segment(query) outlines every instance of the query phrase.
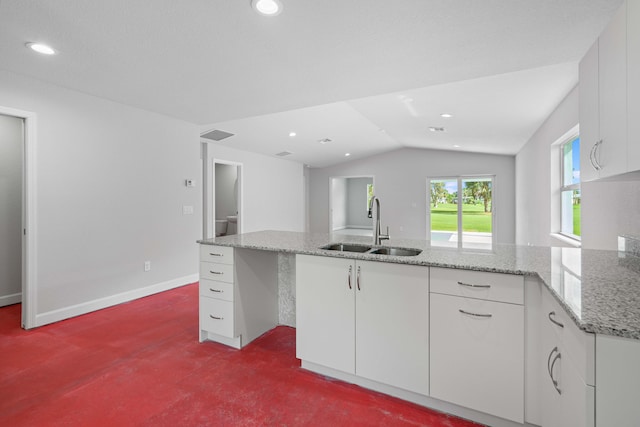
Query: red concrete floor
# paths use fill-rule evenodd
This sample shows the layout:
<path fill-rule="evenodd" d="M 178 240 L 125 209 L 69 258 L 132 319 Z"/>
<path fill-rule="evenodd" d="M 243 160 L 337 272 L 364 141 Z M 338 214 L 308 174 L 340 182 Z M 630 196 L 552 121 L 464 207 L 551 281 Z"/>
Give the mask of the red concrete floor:
<path fill-rule="evenodd" d="M 0 308 L 0 426 L 333 426 L 433 426 L 468 427 L 476 424 L 302 370 L 295 356 L 295 329 L 279 326 L 240 351 L 213 343 L 198 343 L 198 284 L 187 286 L 29 331 L 20 329 L 20 305 Z"/>

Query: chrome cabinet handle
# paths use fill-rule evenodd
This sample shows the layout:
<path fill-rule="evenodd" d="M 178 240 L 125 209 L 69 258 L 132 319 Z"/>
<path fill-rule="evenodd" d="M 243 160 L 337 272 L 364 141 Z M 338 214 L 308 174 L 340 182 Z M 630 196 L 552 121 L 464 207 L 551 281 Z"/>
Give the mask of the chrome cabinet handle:
<path fill-rule="evenodd" d="M 213 256 L 217 256 L 220 257 L 224 255 L 217 253 L 209 253 L 209 255 Z"/>
<path fill-rule="evenodd" d="M 352 266 L 349 266 L 348 279 L 348 285 L 349 289 L 352 289 L 351 279 L 352 273 Z"/>
<path fill-rule="evenodd" d="M 217 320 L 222 320 L 225 318 L 221 317 L 217 317 L 210 314 L 210 318 Z"/>
<path fill-rule="evenodd" d="M 222 293 L 225 291 L 217 289 L 210 288 L 209 287 L 210 291 L 217 293 Z"/>
<path fill-rule="evenodd" d="M 360 283 L 360 274 L 361 270 L 360 266 L 358 266 L 357 273 L 357 288 L 359 292 L 361 290 Z"/>
<path fill-rule="evenodd" d="M 458 281 L 457 284 L 462 286 L 474 288 L 489 288 L 492 286 L 490 285 L 481 285 L 465 283 L 460 281 Z"/>
<path fill-rule="evenodd" d="M 561 390 L 558 386 L 558 382 L 557 380 L 553 378 L 553 369 L 556 362 L 560 359 L 561 359 L 561 353 L 559 352 L 558 351 L 555 357 L 551 363 L 550 370 L 551 379 L 554 386 L 554 387 L 559 394 L 561 394 Z"/>
<path fill-rule="evenodd" d="M 604 140 L 600 139 L 593 145 L 590 151 L 590 161 L 592 166 L 595 170 L 600 171 L 602 168 L 602 166 L 598 160 L 597 157 L 598 150 L 603 141 Z"/>
<path fill-rule="evenodd" d="M 459 312 L 464 314 L 477 317 L 490 318 L 492 317 L 492 314 L 481 314 L 469 312 L 461 309 L 459 309 Z"/>
<path fill-rule="evenodd" d="M 225 274 L 223 272 L 211 271 L 210 269 L 210 273 L 212 274 L 221 275 Z"/>
<path fill-rule="evenodd" d="M 553 382 L 553 378 L 551 372 L 551 366 L 550 368 L 551 363 L 551 359 L 554 353 L 558 351 L 558 347 L 554 347 L 549 354 L 547 364 L 548 372 Z"/>
<path fill-rule="evenodd" d="M 553 318 L 552 316 L 555 316 L 555 311 L 551 311 L 550 313 L 549 311 L 548 317 L 551 322 L 562 328 L 564 328 L 564 325 Z"/>

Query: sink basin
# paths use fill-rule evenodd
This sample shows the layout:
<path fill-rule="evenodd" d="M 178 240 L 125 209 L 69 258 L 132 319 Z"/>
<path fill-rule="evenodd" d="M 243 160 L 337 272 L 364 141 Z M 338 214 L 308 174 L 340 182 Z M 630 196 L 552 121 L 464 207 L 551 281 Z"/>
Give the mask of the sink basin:
<path fill-rule="evenodd" d="M 381 248 L 373 250 L 369 253 L 374 254 L 384 255 L 399 256 L 415 256 L 420 254 L 423 251 L 419 249 L 410 249 L 400 248 L 384 247 L 386 248 Z"/>
<path fill-rule="evenodd" d="M 368 252 L 371 248 L 367 246 L 348 244 L 344 244 L 338 243 L 336 244 L 332 244 L 321 247 L 320 249 L 335 251 L 353 252 L 360 253 Z"/>

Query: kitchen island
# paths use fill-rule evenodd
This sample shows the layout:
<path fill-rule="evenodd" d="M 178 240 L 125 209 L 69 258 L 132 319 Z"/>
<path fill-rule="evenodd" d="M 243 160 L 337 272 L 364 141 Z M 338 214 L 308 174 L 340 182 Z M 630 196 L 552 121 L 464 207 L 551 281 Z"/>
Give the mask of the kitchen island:
<path fill-rule="evenodd" d="M 521 425 L 525 422 L 540 425 L 634 425 L 640 418 L 634 401 L 640 399 L 640 370 L 634 361 L 640 354 L 640 280 L 635 256 L 615 251 L 608 251 L 497 245 L 491 250 L 471 250 L 434 247 L 424 240 L 392 239 L 382 246 L 420 249 L 418 256 L 401 256 L 321 249 L 332 242 L 371 246 L 371 238 L 290 232 L 263 231 L 201 240 L 201 253 L 216 261 L 223 257 L 208 248 L 227 250 L 235 267 L 236 308 L 244 313 L 235 323 L 247 322 L 246 314 L 256 311 L 258 327 L 244 339 L 231 328 L 229 338 L 201 330 L 201 340 L 210 339 L 240 348 L 260 333 L 280 323 L 298 326 L 298 355 L 304 368 L 355 383 L 425 405 L 493 425 Z M 421 301 L 424 313 L 414 309 L 413 318 L 425 318 L 413 327 L 399 326 L 401 330 L 412 329 L 404 341 L 426 342 L 425 358 L 414 358 L 415 372 L 424 371 L 422 388 L 398 380 L 407 372 L 376 374 L 387 369 L 360 359 L 355 344 L 365 341 L 367 331 L 347 331 L 346 359 L 355 358 L 356 368 L 323 358 L 323 346 L 313 346 L 329 335 L 312 312 L 324 303 L 327 310 L 336 313 L 335 297 L 323 299 L 323 278 L 340 267 L 340 286 L 352 293 L 344 307 L 352 307 L 357 313 L 339 312 L 356 320 L 367 311 L 357 298 L 360 287 L 360 268 L 370 284 L 374 276 L 384 277 L 386 266 L 416 266 L 410 273 L 413 293 L 404 296 L 407 308 L 412 301 Z M 478 362 L 464 375 L 474 375 L 482 370 L 492 374 L 492 379 L 525 378 L 521 382 L 507 381 L 507 386 L 520 391 L 514 398 L 524 406 L 513 411 L 514 404 L 505 405 L 461 393 L 438 380 L 438 373 L 447 371 L 447 360 L 453 360 L 456 353 L 448 348 L 477 354 Z M 449 330 L 441 326 L 453 320 L 441 309 L 447 301 L 495 310 L 491 322 L 498 322 L 501 308 L 510 309 L 510 321 L 503 321 L 499 334 L 509 325 L 512 338 L 500 341 L 502 351 L 487 349 L 488 340 L 473 342 L 479 334 L 468 328 L 479 323 L 464 314 L 476 314 L 460 309 L 463 316 L 458 330 L 451 326 L 451 335 L 459 334 L 457 342 L 447 342 Z M 513 374 L 504 372 L 493 362 L 506 354 L 504 361 L 519 360 Z M 479 373 L 476 378 L 466 378 L 465 390 L 490 386 Z M 282 322 L 283 312 L 297 310 L 300 326 L 292 315 L 289 322 Z M 380 332 L 380 341 L 393 340 L 396 336 Z M 406 270 L 393 270 L 392 278 L 403 276 Z M 385 313 L 390 318 L 399 318 L 403 311 Z M 515 281 L 507 286 L 498 284 L 503 278 Z M 210 265 L 201 263 L 201 278 Z M 401 289 L 388 279 L 390 290 Z M 377 264 L 379 273 L 367 275 Z M 368 364 L 375 367 L 368 374 L 364 369 Z M 204 291 L 222 291 L 209 285 Z M 461 370 L 453 365 L 452 373 Z"/>

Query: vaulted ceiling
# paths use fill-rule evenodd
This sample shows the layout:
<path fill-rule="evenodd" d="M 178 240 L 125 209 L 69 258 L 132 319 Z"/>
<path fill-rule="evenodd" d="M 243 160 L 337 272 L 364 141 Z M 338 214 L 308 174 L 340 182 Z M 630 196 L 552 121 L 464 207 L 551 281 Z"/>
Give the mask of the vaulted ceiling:
<path fill-rule="evenodd" d="M 454 144 L 465 150 L 514 154 L 577 81 L 577 63 L 614 13 L 622 0 L 397 0 L 283 0 L 285 10 L 276 17 L 259 16 L 250 6 L 249 0 L 0 0 L 0 68 L 76 90 L 202 125 L 203 130 L 218 128 L 237 134 L 221 143 L 270 154 L 285 150 L 293 152 L 290 159 L 299 161 L 320 166 L 344 160 L 344 154 L 365 155 L 402 146 L 421 146 L 450 149 Z M 319 139 L 331 138 L 335 153 L 323 157 L 292 145 L 288 133 L 300 124 L 296 143 L 305 142 L 307 148 Z M 58 56 L 39 57 L 23 46 L 30 41 L 44 41 L 59 50 Z M 448 130 L 437 137 L 428 133 L 429 126 L 444 127 Z M 447 122 L 437 118 L 446 111 L 456 116 Z"/>

